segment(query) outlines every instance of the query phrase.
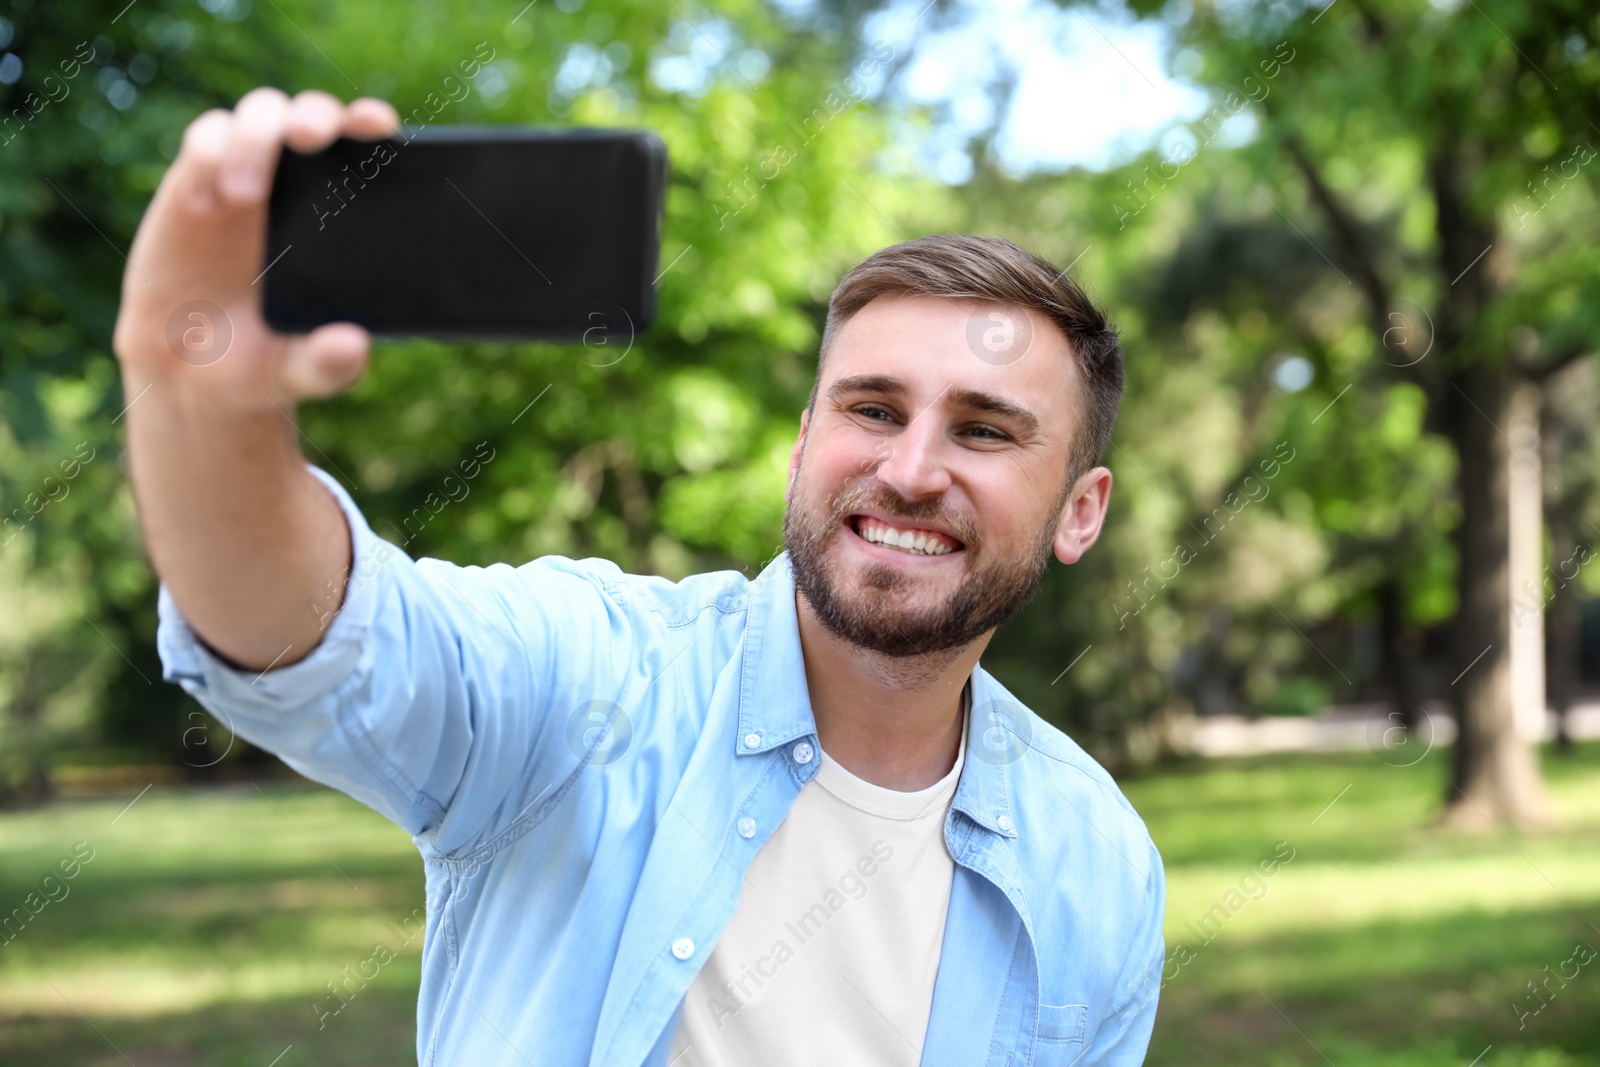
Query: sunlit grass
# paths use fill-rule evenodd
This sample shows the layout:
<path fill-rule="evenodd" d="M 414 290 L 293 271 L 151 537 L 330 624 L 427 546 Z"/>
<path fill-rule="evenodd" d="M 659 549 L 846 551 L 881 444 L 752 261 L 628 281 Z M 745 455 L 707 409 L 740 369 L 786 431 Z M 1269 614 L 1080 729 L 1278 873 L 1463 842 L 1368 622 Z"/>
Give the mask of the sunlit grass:
<path fill-rule="evenodd" d="M 374 1048 L 389 1048 L 391 1062 L 414 1058 L 414 1009 L 422 937 L 405 942 L 396 929 L 407 918 L 420 925 L 422 901 L 421 861 L 408 837 L 372 811 L 331 791 L 282 784 L 215 791 L 150 792 L 126 808 L 133 795 L 113 801 L 65 804 L 35 812 L 0 817 L 0 902 L 8 908 L 55 895 L 0 951 L 0 1063 L 86 1062 L 117 1047 L 141 1065 L 129 1043 L 159 1063 L 175 1049 L 208 1050 L 197 1062 L 223 1062 L 236 1050 L 244 1062 L 266 1063 L 299 1033 L 302 1047 L 316 1039 L 316 1063 L 372 1063 Z M 320 1032 L 315 1006 L 346 967 L 366 959 L 380 940 L 397 953 L 341 1015 Z M 71 880 L 59 880 L 58 862 L 74 855 L 94 854 Z M 271 1053 L 260 1058 L 264 1033 L 287 1034 Z M 82 1016 L 105 1032 L 102 1039 Z"/>
<path fill-rule="evenodd" d="M 1147 820 L 1166 861 L 1170 889 L 1166 927 L 1169 949 L 1191 950 L 1170 961 L 1150 1064 L 1313 1064 L 1464 1067 L 1486 1050 L 1481 1066 L 1560 1067 L 1600 1064 L 1600 961 L 1583 969 L 1534 1016 L 1519 1013 L 1539 1004 L 1525 986 L 1570 957 L 1577 942 L 1600 947 L 1600 745 L 1587 745 L 1571 760 L 1545 759 L 1547 782 L 1562 825 L 1540 833 L 1445 832 L 1432 824 L 1446 785 L 1448 752 L 1435 752 L 1411 768 L 1389 767 L 1371 755 L 1277 757 L 1214 763 L 1126 783 L 1125 790 Z M 1255 866 L 1279 847 L 1295 851 L 1268 879 Z"/>

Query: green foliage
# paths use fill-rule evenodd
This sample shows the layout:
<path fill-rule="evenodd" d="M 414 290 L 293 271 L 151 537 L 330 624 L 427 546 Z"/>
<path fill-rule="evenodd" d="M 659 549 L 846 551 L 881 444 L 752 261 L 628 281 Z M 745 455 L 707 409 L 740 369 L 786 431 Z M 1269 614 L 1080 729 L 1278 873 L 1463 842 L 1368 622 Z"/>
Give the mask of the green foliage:
<path fill-rule="evenodd" d="M 1111 516 L 1100 541 L 1079 565 L 1053 568 L 1039 597 L 991 646 L 984 660 L 1022 697 L 1112 763 L 1154 755 L 1171 720 L 1196 709 L 1256 711 L 1287 683 L 1354 700 L 1376 671 L 1361 635 L 1374 627 L 1380 588 L 1398 586 L 1407 628 L 1439 627 L 1456 612 L 1457 462 L 1437 423 L 1441 383 L 1467 360 L 1514 356 L 1537 368 L 1591 346 L 1599 330 L 1593 164 L 1577 162 L 1600 112 L 1598 28 L 1569 5 L 1367 3 L 1311 9 L 1287 3 L 1197 4 L 1177 28 L 1217 106 L 1188 126 L 1191 156 L 1153 149 L 1119 170 L 1007 180 L 982 165 L 970 185 L 950 190 L 909 175 L 890 130 L 923 128 L 928 116 L 851 103 L 843 84 L 903 61 L 858 36 L 874 5 L 838 0 L 816 5 L 806 24 L 754 0 L 655 10 L 604 0 L 512 6 L 475 2 L 380 5 L 143 0 L 122 13 L 37 4 L 6 12 L 25 73 L 0 99 L 13 110 L 83 44 L 95 57 L 0 149 L 0 509 L 30 516 L 10 541 L 0 579 L 16 610 L 0 638 L 0 795 L 38 791 L 52 750 L 114 744 L 180 762 L 194 707 L 161 680 L 153 645 L 155 581 L 144 562 L 119 445 L 123 396 L 108 345 L 127 242 L 189 119 L 261 83 L 387 97 L 413 122 L 619 125 L 660 130 L 671 157 L 656 325 L 635 337 L 611 333 L 584 346 L 382 343 L 355 391 L 299 412 L 305 454 L 349 486 L 376 529 L 411 553 L 480 564 L 562 552 L 674 577 L 722 566 L 752 571 L 779 550 L 788 454 L 811 381 L 825 300 L 841 272 L 869 251 L 918 232 L 1000 232 L 1072 269 L 1113 312 L 1128 351 L 1128 387 L 1108 463 L 1116 477 Z M 1447 172 L 1496 247 L 1478 266 L 1495 284 L 1468 315 L 1442 266 L 1438 185 Z M 1561 475 L 1581 531 L 1600 475 L 1574 384 Z M 1348 233 L 1330 223 L 1309 175 L 1348 207 Z M 1290 392 L 1274 380 L 1289 358 L 1309 364 L 1310 384 Z M 1250 110 L 1255 137 L 1220 136 L 1220 119 Z M 1374 314 L 1364 264 L 1382 276 L 1387 302 Z M 493 58 L 469 80 L 457 64 L 487 49 Z M 79 449 L 93 456 L 69 482 L 60 477 Z"/>
<path fill-rule="evenodd" d="M 1411 633 L 1448 623 L 1457 612 L 1459 485 L 1464 474 L 1440 424 L 1440 406 L 1460 399 L 1452 377 L 1475 360 L 1512 361 L 1534 378 L 1593 351 L 1599 337 L 1592 149 L 1600 146 L 1600 25 L 1573 4 L 1388 2 L 1316 6 L 1260 2 L 1133 5 L 1169 17 L 1186 60 L 1213 94 L 1213 108 L 1125 167 L 1099 175 L 1074 170 L 1013 183 L 982 171 L 966 198 L 964 228 L 996 230 L 1068 263 L 1099 292 L 1123 330 L 1129 382 L 1107 463 L 1116 475 L 1111 515 L 1099 543 L 993 644 L 986 660 L 1022 695 L 1111 762 L 1155 754 L 1169 719 L 1195 709 L 1252 712 L 1288 677 L 1315 679 L 1335 702 L 1367 699 L 1379 666 L 1360 638 L 1377 627 L 1379 589 L 1399 587 L 1403 628 Z M 1570 396 L 1561 499 L 1593 520 L 1592 435 L 1575 429 L 1587 386 Z M 1294 393 L 1273 383 L 1286 358 L 1308 361 L 1311 381 Z M 1260 467 L 1283 445 L 1295 457 L 1269 478 Z M 1251 493 L 1261 499 L 1219 514 L 1230 493 Z"/>
<path fill-rule="evenodd" d="M 127 244 L 188 120 L 260 84 L 389 98 L 409 123 L 649 126 L 667 141 L 670 168 L 656 324 L 636 337 L 614 332 L 582 346 L 379 344 L 368 377 L 349 395 L 299 412 L 305 455 L 349 486 L 376 529 L 412 553 L 481 564 L 553 553 L 607 556 L 629 569 L 673 574 L 763 562 L 778 548 L 788 452 L 811 381 L 822 306 L 839 274 L 868 251 L 897 239 L 891 224 L 938 202 L 904 179 L 893 183 L 864 166 L 887 144 L 883 117 L 842 90 L 844 75 L 871 77 L 881 61 L 849 55 L 842 39 L 796 34 L 770 6 L 736 0 L 713 7 L 646 9 L 616 0 L 567 0 L 522 8 L 491 2 L 378 5 L 145 0 L 122 13 L 40 4 L 5 12 L 25 75 L 0 93 L 0 108 L 16 109 L 82 41 L 94 58 L 0 150 L 0 349 L 5 390 L 0 416 L 0 504 L 9 512 L 55 488 L 44 479 L 82 443 L 95 457 L 13 540 L 28 552 L 6 571 L 7 597 L 27 606 L 0 645 L 0 699 L 6 707 L 0 793 L 41 793 L 50 751 L 63 743 L 133 745 L 181 763 L 192 703 L 162 680 L 154 649 L 154 578 L 144 561 L 119 449 L 123 397 L 109 343 Z M 488 56 L 487 65 L 465 80 L 461 61 Z"/>
<path fill-rule="evenodd" d="M 9 49 L 24 63 L 20 79 L 0 96 L 0 222 L 0 498 L 9 563 L 3 580 L 8 634 L 0 650 L 1 798 L 47 791 L 47 754 L 60 744 L 135 740 L 157 753 L 178 753 L 177 702 L 161 680 L 154 650 L 153 590 L 121 464 L 121 413 L 126 403 L 109 343 L 127 247 L 147 199 L 176 149 L 183 122 L 235 89 L 246 69 L 272 80 L 282 77 L 274 29 L 253 33 L 184 4 L 149 0 L 121 17 L 83 5 L 15 5 L 0 14 Z"/>

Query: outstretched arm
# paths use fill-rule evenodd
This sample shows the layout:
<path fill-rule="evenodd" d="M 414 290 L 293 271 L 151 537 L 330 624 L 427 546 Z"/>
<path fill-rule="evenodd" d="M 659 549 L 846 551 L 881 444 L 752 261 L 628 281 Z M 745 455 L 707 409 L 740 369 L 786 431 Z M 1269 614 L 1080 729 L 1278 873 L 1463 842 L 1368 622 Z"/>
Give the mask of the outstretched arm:
<path fill-rule="evenodd" d="M 209 646 L 238 666 L 259 670 L 296 662 L 315 648 L 343 597 L 351 561 L 350 531 L 336 500 L 306 467 L 294 421 L 298 401 L 331 395 L 353 384 L 365 368 L 369 337 L 352 324 L 331 324 L 299 338 L 276 334 L 265 325 L 259 310 L 267 196 L 282 145 L 305 151 L 321 148 L 338 136 L 382 137 L 399 128 L 390 105 L 366 98 L 345 106 L 325 93 L 305 91 L 292 100 L 275 88 L 259 88 L 244 96 L 233 111 L 209 110 L 186 128 L 181 149 L 148 208 L 132 247 L 114 337 L 125 389 L 129 468 L 146 547 L 154 568 L 191 624 Z"/>

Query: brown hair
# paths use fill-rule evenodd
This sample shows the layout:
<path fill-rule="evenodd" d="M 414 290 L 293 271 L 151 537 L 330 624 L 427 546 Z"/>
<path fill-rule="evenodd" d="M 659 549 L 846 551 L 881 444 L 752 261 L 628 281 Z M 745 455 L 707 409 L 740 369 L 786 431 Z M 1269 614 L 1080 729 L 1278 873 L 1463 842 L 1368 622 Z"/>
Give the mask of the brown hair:
<path fill-rule="evenodd" d="M 1085 384 L 1086 402 L 1078 405 L 1079 427 L 1069 447 L 1068 486 L 1098 461 L 1109 441 L 1124 387 L 1124 367 L 1119 335 L 1104 313 L 1064 271 L 1006 239 L 989 236 L 938 234 L 909 240 L 874 253 L 843 276 L 830 299 L 818 360 L 818 367 L 807 409 L 815 409 L 825 358 L 841 327 L 873 299 L 885 295 L 924 295 L 992 301 L 1039 310 L 1064 332 Z"/>

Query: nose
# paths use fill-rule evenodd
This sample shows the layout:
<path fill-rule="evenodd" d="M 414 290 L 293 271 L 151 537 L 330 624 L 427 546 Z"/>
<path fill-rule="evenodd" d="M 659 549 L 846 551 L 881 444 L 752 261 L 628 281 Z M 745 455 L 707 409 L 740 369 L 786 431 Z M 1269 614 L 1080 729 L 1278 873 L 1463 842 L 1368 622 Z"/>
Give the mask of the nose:
<path fill-rule="evenodd" d="M 945 492 L 951 485 L 950 474 L 943 457 L 944 439 L 938 421 L 931 416 L 924 414 L 913 418 L 901 431 L 883 440 L 879 447 L 881 458 L 875 473 L 878 480 L 897 492 L 903 499 L 914 500 L 937 496 Z"/>

